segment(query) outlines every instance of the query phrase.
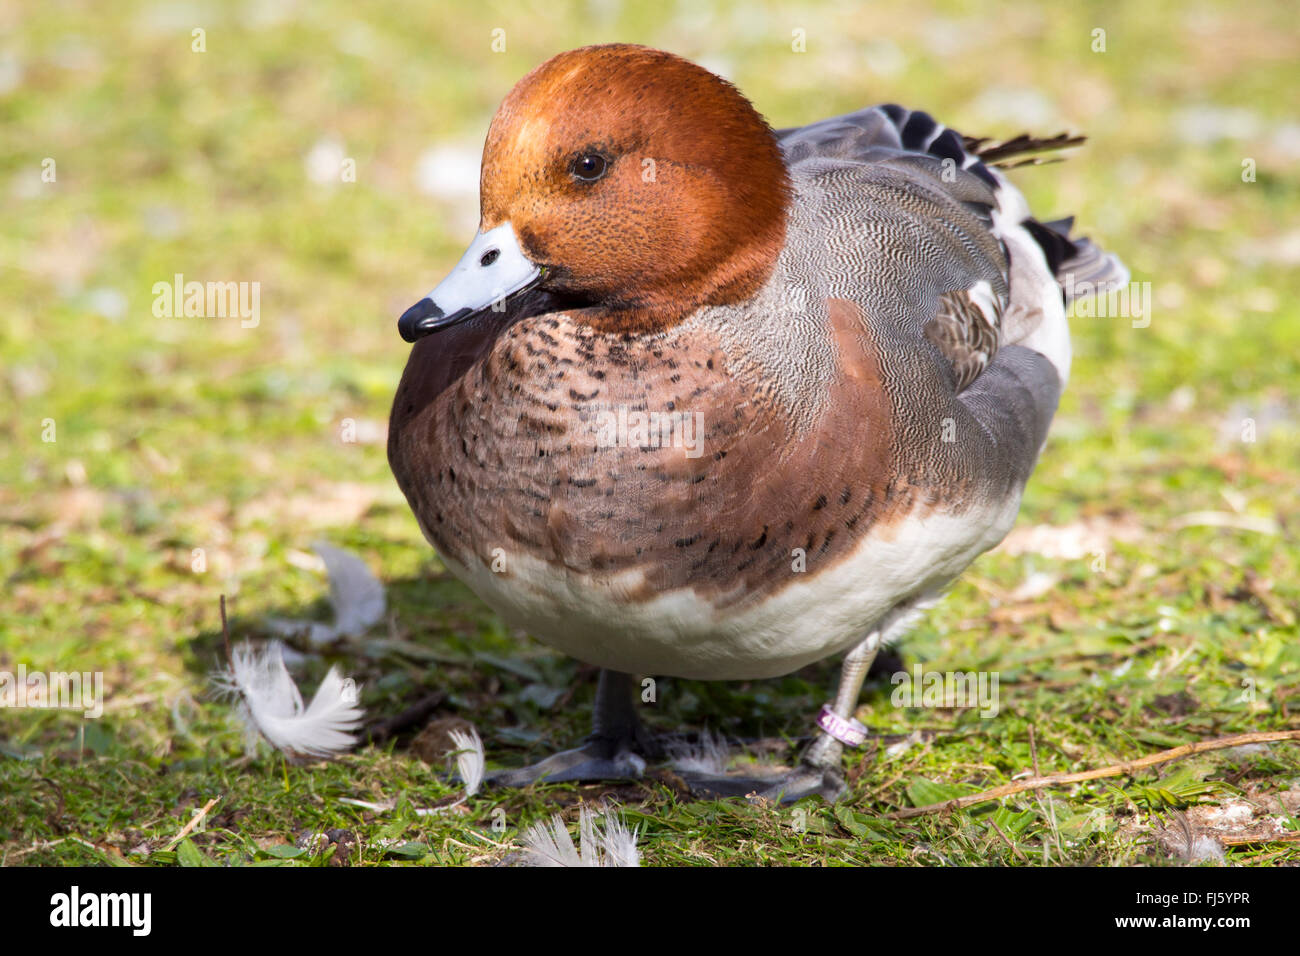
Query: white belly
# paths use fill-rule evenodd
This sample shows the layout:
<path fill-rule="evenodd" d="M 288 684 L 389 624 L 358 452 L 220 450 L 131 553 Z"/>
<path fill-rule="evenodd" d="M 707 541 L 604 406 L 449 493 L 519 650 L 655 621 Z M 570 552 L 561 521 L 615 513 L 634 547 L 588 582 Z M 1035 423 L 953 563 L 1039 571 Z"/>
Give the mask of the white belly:
<path fill-rule="evenodd" d="M 1020 504 L 1018 498 L 955 516 L 937 513 L 912 518 L 863 539 L 857 549 L 833 567 L 818 570 L 810 557 L 807 572 L 791 572 L 789 584 L 762 601 L 723 609 L 688 586 L 640 602 L 626 596 L 641 591 L 643 574 L 591 575 L 557 567 L 522 554 L 505 554 L 503 572 L 496 573 L 480 562 L 469 568 L 443 557 L 449 569 L 511 623 L 562 652 L 586 662 L 625 673 L 707 679 L 755 679 L 782 675 L 855 645 L 902 600 L 945 587 L 981 553 L 999 543 L 1013 524 Z"/>

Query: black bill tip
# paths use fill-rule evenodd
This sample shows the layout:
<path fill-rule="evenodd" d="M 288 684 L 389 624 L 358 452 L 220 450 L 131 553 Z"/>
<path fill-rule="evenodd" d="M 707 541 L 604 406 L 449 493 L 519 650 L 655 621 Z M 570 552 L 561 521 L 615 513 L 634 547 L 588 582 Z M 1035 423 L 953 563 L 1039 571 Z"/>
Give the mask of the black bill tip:
<path fill-rule="evenodd" d="M 405 311 L 399 319 L 398 325 L 399 333 L 404 341 L 412 344 L 421 337 L 420 325 L 427 320 L 436 321 L 443 317 L 443 312 L 430 298 L 425 297 Z"/>
<path fill-rule="evenodd" d="M 463 308 L 450 315 L 445 314 L 429 297 L 425 297 L 404 312 L 399 319 L 398 326 L 399 333 L 404 341 L 412 343 L 427 335 L 459 323 L 473 314 L 473 309 Z"/>

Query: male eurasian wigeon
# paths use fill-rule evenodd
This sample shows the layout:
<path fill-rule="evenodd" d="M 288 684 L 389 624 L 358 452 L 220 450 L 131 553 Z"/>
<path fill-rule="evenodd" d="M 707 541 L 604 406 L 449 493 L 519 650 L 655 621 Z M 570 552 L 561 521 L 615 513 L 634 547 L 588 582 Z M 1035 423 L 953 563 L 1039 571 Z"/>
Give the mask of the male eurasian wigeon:
<path fill-rule="evenodd" d="M 495 778 L 503 784 L 636 776 L 655 749 L 637 718 L 634 694 L 643 675 L 732 680 L 774 677 L 847 651 L 836 698 L 817 716 L 815 738 L 794 773 L 760 784 L 774 797 L 840 793 L 842 747 L 861 743 L 865 729 L 853 716 L 873 656 L 1010 529 L 1068 376 L 1071 352 L 1061 282 L 1117 281 L 1123 266 L 1060 223 L 1039 224 L 1020 193 L 965 140 L 925 114 L 889 105 L 775 132 L 734 86 L 684 58 L 636 45 L 607 45 L 564 52 L 536 68 L 510 91 L 489 128 L 482 161 L 480 230 L 451 274 L 399 319 L 401 336 L 415 343 L 393 405 L 388 450 L 391 467 L 425 534 L 449 569 L 504 618 L 565 653 L 601 668 L 591 737 L 581 746 Z M 748 793 L 755 780 L 693 776 L 692 784 L 710 793 Z"/>

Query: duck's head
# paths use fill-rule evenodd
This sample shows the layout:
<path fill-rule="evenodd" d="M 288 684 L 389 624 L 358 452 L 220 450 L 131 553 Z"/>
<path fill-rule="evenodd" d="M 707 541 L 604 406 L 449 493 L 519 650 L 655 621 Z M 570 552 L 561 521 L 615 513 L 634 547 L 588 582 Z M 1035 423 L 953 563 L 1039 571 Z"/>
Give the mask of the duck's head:
<path fill-rule="evenodd" d="M 753 295 L 770 275 L 784 240 L 791 183 L 772 129 L 734 86 L 699 66 L 671 54 L 632 44 L 580 48 L 554 57 L 523 78 L 502 103 L 488 131 L 481 169 L 481 221 L 478 233 L 451 274 L 399 319 L 402 337 L 410 342 L 485 312 L 505 312 L 505 301 L 530 289 L 541 288 L 571 306 L 588 306 L 582 313 L 601 327 L 630 331 L 668 327 L 701 306 L 739 302 Z"/>

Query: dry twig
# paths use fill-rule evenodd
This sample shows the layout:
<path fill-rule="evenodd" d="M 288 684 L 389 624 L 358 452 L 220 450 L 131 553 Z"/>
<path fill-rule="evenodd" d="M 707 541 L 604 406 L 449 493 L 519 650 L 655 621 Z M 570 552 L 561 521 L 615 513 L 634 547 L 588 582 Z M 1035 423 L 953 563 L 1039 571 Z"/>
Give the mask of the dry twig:
<path fill-rule="evenodd" d="M 949 812 L 1023 792 L 1130 774 L 1146 768 L 1197 754 L 1251 744 L 1293 740 L 1300 741 L 1300 730 L 1240 734 L 1203 741 L 1165 750 L 1143 757 L 1088 771 L 1029 778 L 940 803 L 900 810 L 886 815 L 890 819 L 907 819 L 935 813 Z"/>
<path fill-rule="evenodd" d="M 164 849 L 168 851 L 172 850 L 201 823 L 209 811 L 218 801 L 220 796 L 210 799 L 200 811 L 194 815 L 191 819 L 167 845 Z"/>

